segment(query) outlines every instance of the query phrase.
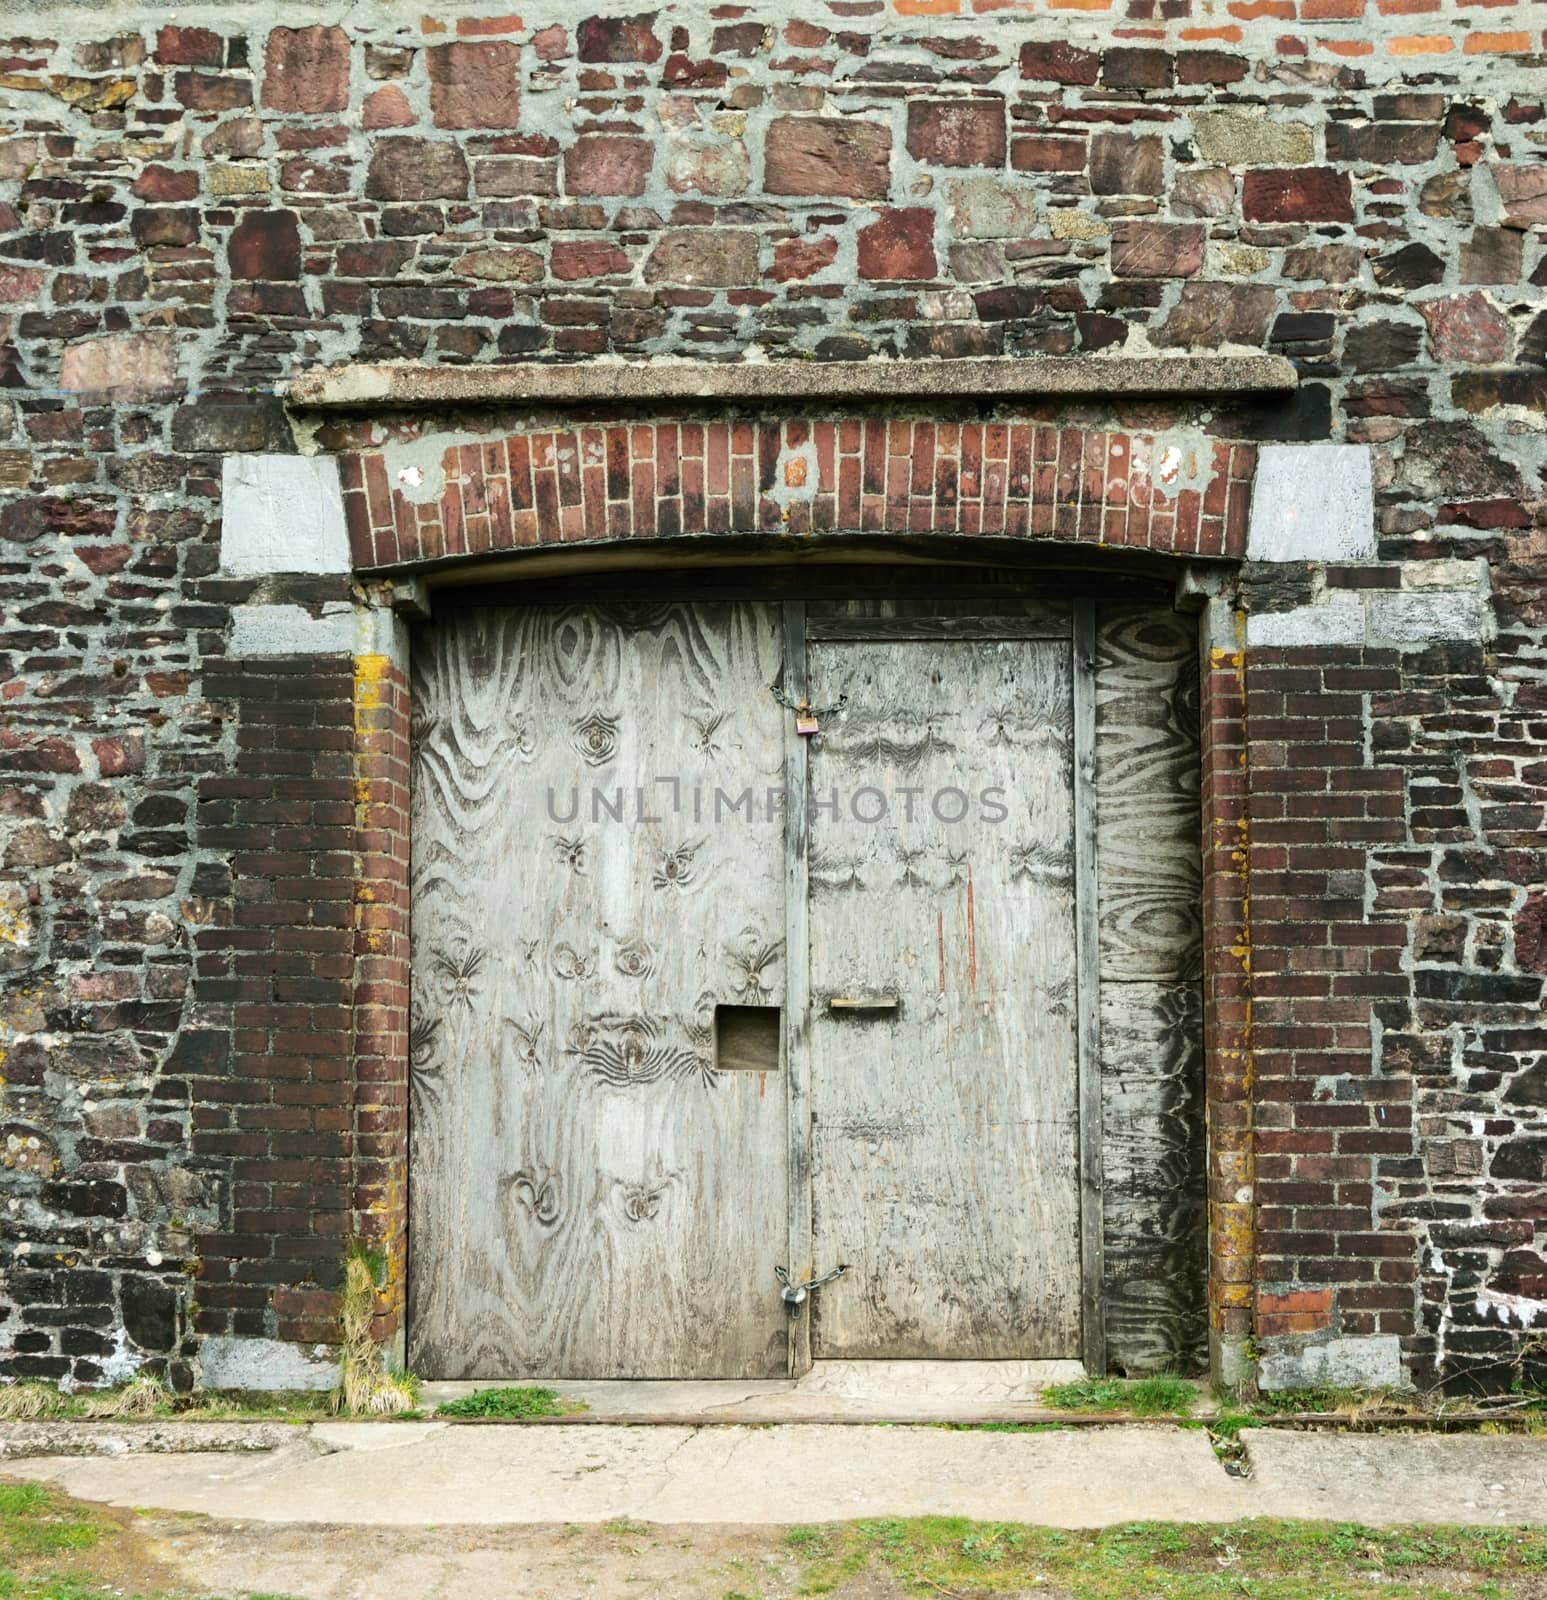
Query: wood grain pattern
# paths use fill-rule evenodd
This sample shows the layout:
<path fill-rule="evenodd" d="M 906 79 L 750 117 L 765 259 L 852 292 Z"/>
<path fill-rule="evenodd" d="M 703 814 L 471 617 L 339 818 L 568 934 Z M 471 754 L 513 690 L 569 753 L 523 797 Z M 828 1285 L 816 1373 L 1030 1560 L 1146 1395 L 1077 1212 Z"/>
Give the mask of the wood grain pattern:
<path fill-rule="evenodd" d="M 1106 983 L 1102 987 L 1106 1273 L 1106 1315 L 1109 1363 L 1129 1373 L 1203 1371 L 1207 1366 L 1205 1130 L 1202 1043 L 1202 991 L 1199 983 Z"/>
<path fill-rule="evenodd" d="M 461 611 L 449 624 L 426 629 L 415 659 L 410 1354 L 415 1370 L 437 1378 L 782 1375 L 788 1330 L 772 1268 L 787 1246 L 786 1109 L 781 1075 L 714 1071 L 711 1028 L 715 1002 L 780 1006 L 785 998 L 782 819 L 763 809 L 767 791 L 783 786 L 782 712 L 770 690 L 780 671 L 780 611 L 768 604 Z M 736 803 L 750 787 L 760 822 L 714 801 L 717 788 Z"/>
<path fill-rule="evenodd" d="M 811 643 L 811 702 L 836 707 L 811 745 L 810 917 L 813 1241 L 818 1271 L 846 1260 L 851 1272 L 816 1295 L 812 1341 L 816 1356 L 1007 1358 L 1077 1356 L 1081 1337 L 1073 900 L 1072 721 L 1069 643 L 958 641 Z M 895 992 L 898 1008 L 853 1014 L 828 1010 L 831 996 Z M 967 801 L 967 820 L 953 825 L 937 816 L 934 797 L 953 791 Z M 991 822 L 977 797 L 1001 789 L 1007 815 Z M 876 791 L 892 797 L 885 822 L 869 822 Z M 900 795 L 917 791 L 911 818 Z"/>
<path fill-rule="evenodd" d="M 787 1266 L 793 1280 L 800 1283 L 814 1276 L 812 1268 L 809 929 L 809 884 L 808 739 L 797 729 L 795 716 L 787 710 L 783 725 L 787 806 L 784 856 L 786 928 L 789 955 L 786 965 L 786 1076 L 788 1131 L 789 1212 Z M 791 601 L 783 605 L 783 691 L 787 706 L 808 703 L 807 613 L 803 602 Z M 788 1376 L 801 1376 L 811 1368 L 811 1316 L 801 1315 L 789 1319 Z"/>
<path fill-rule="evenodd" d="M 1101 607 L 1097 637 L 1096 763 L 1103 1108 L 1105 1295 L 1109 1363 L 1125 1372 L 1201 1371 L 1206 1364 L 1206 1260 L 1201 973 L 1201 872 L 1196 629 L 1188 620 L 1163 610 L 1126 605 Z"/>
<path fill-rule="evenodd" d="M 1073 757 L 1072 761 L 1075 906 L 1075 948 L 1079 1129 L 1079 1213 L 1081 1276 L 1081 1355 L 1088 1373 L 1103 1373 L 1107 1366 L 1105 1314 L 1104 1152 L 1099 1012 L 1100 990 L 1098 879 L 1098 808 L 1095 781 L 1095 604 L 1087 598 L 1073 602 L 1071 648 Z"/>
<path fill-rule="evenodd" d="M 1156 608 L 1102 607 L 1097 635 L 1097 766 L 1101 972 L 1103 979 L 1173 981 L 1201 976 L 1201 785 L 1198 752 L 1198 678 L 1196 628 L 1186 619 Z"/>

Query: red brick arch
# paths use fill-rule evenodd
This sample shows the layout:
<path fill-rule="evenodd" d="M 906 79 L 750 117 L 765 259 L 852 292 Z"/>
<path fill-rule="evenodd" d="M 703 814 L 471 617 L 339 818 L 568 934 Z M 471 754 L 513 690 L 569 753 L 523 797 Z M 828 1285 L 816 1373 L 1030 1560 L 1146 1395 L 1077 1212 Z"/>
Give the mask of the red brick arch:
<path fill-rule="evenodd" d="M 361 570 L 431 566 L 528 548 L 687 536 L 852 533 L 1071 541 L 1189 556 L 1242 557 L 1255 448 L 1187 432 L 1167 433 L 1064 426 L 1020 413 L 987 421 L 941 421 L 908 416 L 725 420 L 604 420 L 569 426 L 537 425 L 400 449 L 366 448 L 343 457 L 344 498 L 354 565 Z"/>

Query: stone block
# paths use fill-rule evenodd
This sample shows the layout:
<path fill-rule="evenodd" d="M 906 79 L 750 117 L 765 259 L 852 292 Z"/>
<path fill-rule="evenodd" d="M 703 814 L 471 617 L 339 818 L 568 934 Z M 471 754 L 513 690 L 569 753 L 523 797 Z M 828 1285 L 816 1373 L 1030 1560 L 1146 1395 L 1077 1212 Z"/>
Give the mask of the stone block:
<path fill-rule="evenodd" d="M 231 234 L 226 248 L 232 277 L 250 280 L 295 280 L 301 277 L 302 253 L 297 214 L 289 209 L 246 211 Z"/>
<path fill-rule="evenodd" d="M 513 129 L 519 122 L 520 47 L 510 40 L 460 41 L 432 47 L 426 53 L 432 115 L 435 126 L 448 129 Z"/>
<path fill-rule="evenodd" d="M 633 197 L 644 194 L 654 154 L 648 141 L 628 136 L 585 135 L 563 153 L 564 190 L 570 196 L 610 196 Z"/>
<path fill-rule="evenodd" d="M 155 332 L 112 335 L 71 344 L 64 352 L 59 387 L 71 392 L 150 391 L 169 388 L 177 383 L 177 341 L 174 332 Z"/>
<path fill-rule="evenodd" d="M 1501 363 L 1508 359 L 1511 340 L 1510 320 L 1479 289 L 1467 293 L 1430 299 L 1417 303 L 1417 309 L 1427 325 L 1430 349 L 1435 359 L 1475 365 Z"/>
<path fill-rule="evenodd" d="M 1278 299 L 1278 292 L 1271 284 L 1245 284 L 1230 282 L 1188 282 L 1183 285 L 1180 299 L 1155 333 L 1156 344 L 1199 349 L 1216 349 L 1227 342 L 1260 346 L 1266 336 L 1267 326 Z"/>
<path fill-rule="evenodd" d="M 273 1339 L 213 1336 L 201 1342 L 199 1358 L 202 1387 L 214 1390 L 257 1391 L 316 1391 L 332 1389 L 338 1383 L 338 1364 L 334 1353 L 327 1346 L 300 1346 Z"/>
<path fill-rule="evenodd" d="M 413 201 L 443 198 L 463 198 L 467 195 L 469 178 L 467 164 L 461 148 L 450 142 L 401 136 L 378 140 L 373 151 L 366 181 L 366 197 L 391 201 Z"/>
<path fill-rule="evenodd" d="M 1267 168 L 1250 170 L 1244 177 L 1242 199 L 1246 220 L 1264 222 L 1345 222 L 1353 220 L 1352 188 L 1349 174 L 1324 167 L 1305 167 L 1297 169 Z"/>
<path fill-rule="evenodd" d="M 1111 263 L 1114 276 L 1122 277 L 1167 278 L 1196 276 L 1202 268 L 1205 232 L 1200 224 L 1167 224 L 1131 219 L 1114 223 L 1112 229 Z"/>
<path fill-rule="evenodd" d="M 350 42 L 342 27 L 320 25 L 297 28 L 280 27 L 271 31 L 266 42 L 262 103 L 268 110 L 312 114 L 331 113 L 344 110 L 349 102 Z"/>
<path fill-rule="evenodd" d="M 1114 133 L 1097 133 L 1091 139 L 1089 168 L 1092 193 L 1100 195 L 1157 195 L 1163 192 L 1164 182 L 1161 138 L 1154 135 L 1133 135 Z"/>
<path fill-rule="evenodd" d="M 1250 561 L 1309 561 L 1332 562 L 1372 560 L 1376 553 L 1370 447 L 1361 445 L 1266 445 L 1260 447 L 1252 503 L 1247 552 Z"/>
<path fill-rule="evenodd" d="M 1212 111 L 1193 114 L 1192 122 L 1194 141 L 1204 159 L 1226 167 L 1252 165 L 1287 167 L 1308 163 L 1314 156 L 1314 136 L 1310 126 L 1303 123 L 1274 121 L 1264 116 L 1234 111 Z"/>
<path fill-rule="evenodd" d="M 1094 52 L 1081 49 L 1060 41 L 1046 42 L 1029 42 L 1022 45 L 1019 61 L 1021 77 L 1029 80 L 1075 86 L 1090 86 L 1096 84 L 1100 69 L 1100 57 Z"/>
<path fill-rule="evenodd" d="M 1005 105 L 998 98 L 991 100 L 920 100 L 909 103 L 907 118 L 907 149 L 920 162 L 949 167 L 1003 167 L 1006 155 Z"/>
<path fill-rule="evenodd" d="M 1307 1343 L 1284 1341 L 1261 1354 L 1257 1376 L 1258 1386 L 1267 1392 L 1321 1387 L 1364 1389 L 1400 1388 L 1405 1386 L 1399 1338 L 1395 1335 L 1378 1335 Z"/>
<path fill-rule="evenodd" d="M 986 177 L 973 177 L 952 181 L 948 190 L 952 225 L 956 234 L 964 238 L 1005 238 L 1029 236 L 1035 228 L 1037 217 L 1036 197 L 1022 184 Z"/>
<path fill-rule="evenodd" d="M 911 208 L 883 212 L 877 221 L 858 232 L 858 260 L 860 276 L 868 280 L 921 280 L 935 278 L 938 269 L 934 246 L 935 213 L 932 208 Z"/>
<path fill-rule="evenodd" d="M 765 187 L 770 194 L 831 196 L 877 200 L 886 198 L 890 190 L 891 129 L 874 123 L 835 118 L 786 116 L 775 119 L 769 127 L 765 144 Z"/>
<path fill-rule="evenodd" d="M 354 608 L 345 602 L 324 604 L 316 614 L 297 604 L 258 604 L 234 606 L 228 652 L 232 658 L 328 655 L 352 652 L 355 638 Z"/>
<path fill-rule="evenodd" d="M 222 572 L 235 575 L 268 575 L 282 573 L 340 574 L 350 571 L 350 554 L 336 459 L 287 455 L 231 455 L 223 462 L 223 508 L 220 555 Z"/>
<path fill-rule="evenodd" d="M 588 63 L 622 64 L 633 63 L 649 64 L 659 60 L 663 46 L 653 29 L 658 13 L 650 12 L 631 16 L 613 17 L 591 16 L 581 22 L 575 32 L 579 60 Z"/>
<path fill-rule="evenodd" d="M 729 287 L 756 283 L 758 276 L 759 241 L 755 232 L 736 229 L 677 229 L 664 233 L 645 262 L 646 282 L 666 282 L 707 287 Z"/>

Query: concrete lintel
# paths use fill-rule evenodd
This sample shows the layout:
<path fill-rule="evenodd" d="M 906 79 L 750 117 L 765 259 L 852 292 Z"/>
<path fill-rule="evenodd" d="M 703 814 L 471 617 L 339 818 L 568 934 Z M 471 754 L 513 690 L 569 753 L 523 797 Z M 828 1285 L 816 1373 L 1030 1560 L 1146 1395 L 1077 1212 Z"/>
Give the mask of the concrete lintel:
<path fill-rule="evenodd" d="M 326 1346 L 301 1346 L 274 1339 L 255 1337 L 210 1336 L 201 1343 L 199 1354 L 201 1385 L 207 1389 L 267 1391 L 329 1390 L 339 1382 L 335 1353 Z"/>
<path fill-rule="evenodd" d="M 221 570 L 231 575 L 337 574 L 350 572 L 351 560 L 336 457 L 271 454 L 233 454 L 223 461 Z"/>
<path fill-rule="evenodd" d="M 288 387 L 287 402 L 296 409 L 410 408 L 513 403 L 549 404 L 714 401 L 823 403 L 908 397 L 1083 396 L 1154 394 L 1189 396 L 1294 391 L 1298 381 L 1293 365 L 1281 355 L 1106 356 L 816 362 L 793 361 L 724 363 L 665 360 L 434 367 L 414 364 L 353 364 L 301 374 Z"/>
<path fill-rule="evenodd" d="M 1346 562 L 1371 560 L 1376 552 L 1370 447 L 1361 445 L 1268 445 L 1260 447 L 1253 489 L 1247 560 L 1269 562 Z"/>

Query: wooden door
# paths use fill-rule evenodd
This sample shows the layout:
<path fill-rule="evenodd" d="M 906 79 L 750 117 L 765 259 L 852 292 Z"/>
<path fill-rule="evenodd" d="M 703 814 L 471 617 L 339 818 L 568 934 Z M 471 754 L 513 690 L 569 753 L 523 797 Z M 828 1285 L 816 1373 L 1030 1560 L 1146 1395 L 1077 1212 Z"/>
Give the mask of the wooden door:
<path fill-rule="evenodd" d="M 718 604 L 449 611 L 423 633 L 415 653 L 409 1339 L 413 1368 L 434 1378 L 768 1376 L 786 1371 L 787 1323 L 772 1270 L 787 1246 L 787 1116 L 777 1022 L 785 994 L 783 816 L 769 796 L 782 790 L 786 714 L 771 689 L 779 677 L 781 615 L 773 604 Z M 716 1052 L 717 1006 L 743 1008 Z"/>
<path fill-rule="evenodd" d="M 1069 612 L 1027 605 L 1011 618 L 887 620 L 883 606 L 813 606 L 808 627 L 809 696 L 822 724 L 810 743 L 809 889 L 811 1260 L 818 1273 L 846 1261 L 849 1272 L 814 1295 L 812 1354 L 817 1357 L 1077 1358 L 1083 1351 L 1073 683 Z"/>

